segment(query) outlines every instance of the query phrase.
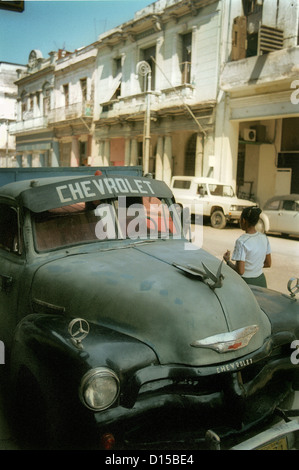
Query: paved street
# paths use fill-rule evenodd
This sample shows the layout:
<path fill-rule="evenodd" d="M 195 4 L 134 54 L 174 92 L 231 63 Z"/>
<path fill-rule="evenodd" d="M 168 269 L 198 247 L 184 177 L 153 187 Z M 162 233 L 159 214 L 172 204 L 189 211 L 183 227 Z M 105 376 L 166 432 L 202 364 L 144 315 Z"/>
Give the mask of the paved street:
<path fill-rule="evenodd" d="M 277 236 L 269 236 L 272 252 L 272 259 L 273 265 L 266 273 L 269 288 L 277 290 L 284 293 L 288 293 L 286 286 L 287 282 L 290 277 L 299 275 L 298 269 L 299 263 L 299 244 L 297 239 L 293 238 L 284 238 Z M 230 226 L 223 230 L 217 230 L 212 228 L 208 225 L 204 225 L 203 230 L 203 248 L 222 260 L 222 254 L 228 249 L 232 250 L 236 239 L 241 235 L 242 231 L 235 226 Z M 3 404 L 3 399 L 0 392 L 0 450 L 14 450 L 18 448 L 6 419 L 5 414 L 5 410 Z M 297 392 L 296 407 L 299 408 L 299 397 Z"/>
<path fill-rule="evenodd" d="M 286 286 L 289 279 L 294 276 L 299 277 L 299 239 L 294 237 L 284 238 L 277 235 L 270 235 L 268 236 L 272 251 L 272 267 L 264 271 L 268 282 L 268 288 L 276 290 L 284 293 L 288 293 Z M 203 248 L 217 257 L 221 259 L 224 252 L 228 249 L 232 252 L 234 245 L 236 239 L 244 232 L 235 225 L 229 226 L 223 230 L 218 230 L 214 229 L 208 225 L 204 225 L 203 230 Z"/>

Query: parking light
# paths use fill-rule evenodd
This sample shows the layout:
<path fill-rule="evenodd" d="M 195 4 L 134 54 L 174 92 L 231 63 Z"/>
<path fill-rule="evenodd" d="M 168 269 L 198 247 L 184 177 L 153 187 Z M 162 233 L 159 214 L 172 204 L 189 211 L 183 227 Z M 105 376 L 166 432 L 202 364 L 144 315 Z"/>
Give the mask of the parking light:
<path fill-rule="evenodd" d="M 110 450 L 114 448 L 115 444 L 115 438 L 112 433 L 106 433 L 101 436 L 101 442 L 100 440 L 101 445 L 101 449 L 106 450 Z"/>

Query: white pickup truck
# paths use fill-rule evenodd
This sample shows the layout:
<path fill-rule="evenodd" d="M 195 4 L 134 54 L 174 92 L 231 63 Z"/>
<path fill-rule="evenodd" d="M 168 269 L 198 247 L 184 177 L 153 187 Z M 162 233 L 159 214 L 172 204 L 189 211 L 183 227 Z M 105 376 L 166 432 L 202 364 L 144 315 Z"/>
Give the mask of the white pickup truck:
<path fill-rule="evenodd" d="M 218 229 L 223 229 L 226 225 L 228 221 L 239 221 L 242 210 L 246 207 L 255 205 L 254 202 L 236 197 L 232 186 L 223 183 L 211 178 L 203 177 L 176 176 L 172 178 L 171 188 L 177 203 L 181 203 L 185 207 L 189 207 L 191 215 L 201 215 L 210 217 L 211 226 Z"/>

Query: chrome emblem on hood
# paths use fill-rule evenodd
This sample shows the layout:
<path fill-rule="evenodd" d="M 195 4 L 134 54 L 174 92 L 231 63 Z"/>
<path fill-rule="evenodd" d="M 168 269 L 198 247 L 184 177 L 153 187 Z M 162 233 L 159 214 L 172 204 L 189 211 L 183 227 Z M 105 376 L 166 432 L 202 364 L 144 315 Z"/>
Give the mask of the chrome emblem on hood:
<path fill-rule="evenodd" d="M 68 327 L 68 331 L 71 337 L 71 341 L 72 341 L 74 345 L 81 349 L 83 348 L 82 344 L 81 344 L 83 339 L 88 335 L 89 331 L 89 323 L 85 320 L 81 318 L 75 318 L 70 322 Z"/>
<path fill-rule="evenodd" d="M 257 332 L 260 328 L 256 325 L 253 325 L 235 330 L 231 332 L 219 334 L 205 338 L 201 340 L 196 340 L 190 344 L 193 347 L 202 348 L 206 348 L 211 349 L 219 353 L 231 352 L 245 347 L 247 346 L 251 339 Z"/>

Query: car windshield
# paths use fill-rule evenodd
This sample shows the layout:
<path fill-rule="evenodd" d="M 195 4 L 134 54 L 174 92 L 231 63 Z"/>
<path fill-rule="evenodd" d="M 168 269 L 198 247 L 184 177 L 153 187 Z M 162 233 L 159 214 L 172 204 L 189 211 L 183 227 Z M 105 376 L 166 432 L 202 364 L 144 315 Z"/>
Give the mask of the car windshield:
<path fill-rule="evenodd" d="M 181 233 L 180 219 L 178 215 L 178 206 L 167 204 L 171 201 L 154 197 L 121 197 L 114 199 L 79 203 L 50 210 L 40 213 L 32 213 L 34 230 L 35 247 L 38 252 L 52 250 L 67 246 L 85 243 L 121 239 L 128 239 L 137 240 L 180 237 Z"/>
<path fill-rule="evenodd" d="M 216 196 L 234 197 L 234 192 L 232 187 L 229 185 L 213 184 L 209 184 L 209 190 L 211 195 Z"/>

